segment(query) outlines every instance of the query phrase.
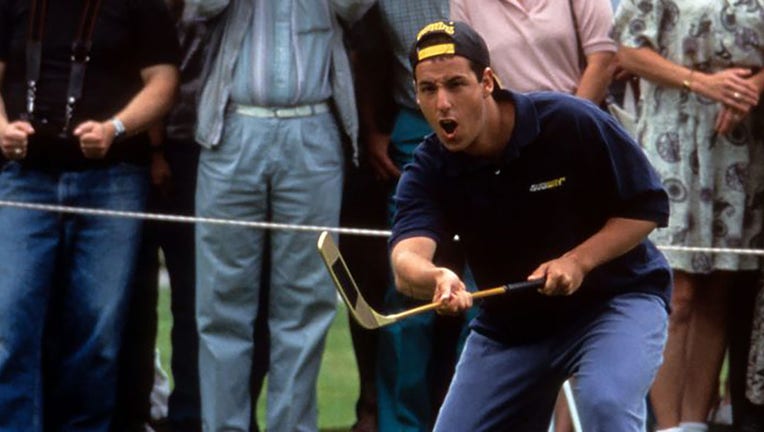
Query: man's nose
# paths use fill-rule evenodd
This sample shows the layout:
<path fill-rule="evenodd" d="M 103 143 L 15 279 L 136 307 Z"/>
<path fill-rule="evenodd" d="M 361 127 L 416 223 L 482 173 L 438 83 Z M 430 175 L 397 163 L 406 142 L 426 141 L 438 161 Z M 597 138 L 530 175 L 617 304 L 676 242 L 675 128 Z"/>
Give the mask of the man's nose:
<path fill-rule="evenodd" d="M 448 93 L 444 88 L 439 88 L 437 94 L 437 108 L 439 111 L 446 112 L 451 108 L 450 98 Z"/>

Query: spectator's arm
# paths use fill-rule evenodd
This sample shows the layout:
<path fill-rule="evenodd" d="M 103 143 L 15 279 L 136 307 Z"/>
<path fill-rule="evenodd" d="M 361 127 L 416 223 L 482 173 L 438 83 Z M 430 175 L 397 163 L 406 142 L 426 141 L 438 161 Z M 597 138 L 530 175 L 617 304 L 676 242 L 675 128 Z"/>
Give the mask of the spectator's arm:
<path fill-rule="evenodd" d="M 615 68 L 614 60 L 616 48 L 616 44 L 611 35 L 613 27 L 613 12 L 609 2 L 600 0 L 579 0 L 571 2 L 574 28 L 580 49 L 585 57 L 586 64 L 576 89 L 577 96 L 591 100 L 596 104 L 600 104 L 606 96 Z"/>
<path fill-rule="evenodd" d="M 396 180 L 400 175 L 400 171 L 389 157 L 390 133 L 382 131 L 378 124 L 377 118 L 380 116 L 377 112 L 374 94 L 373 85 L 366 74 L 359 74 L 357 78 L 358 108 L 361 121 L 365 126 L 364 131 L 363 144 L 366 148 L 368 161 L 376 179 L 383 181 L 387 181 Z"/>
<path fill-rule="evenodd" d="M 124 108 L 113 116 L 123 123 L 127 135 L 132 135 L 146 130 L 168 112 L 172 105 L 178 84 L 178 70 L 174 65 L 166 64 L 161 64 L 147 67 L 141 70 L 141 76 L 144 83 L 143 87 Z M 116 129 L 110 118 L 101 122 L 90 120 L 83 122 L 75 128 L 74 135 L 79 138 L 84 155 L 89 158 L 101 158 L 105 156 L 113 141 Z"/>
<path fill-rule="evenodd" d="M 8 123 L 8 119 L 2 95 L 0 92 L 0 131 L 2 131 Z M 0 61 L 0 89 L 2 88 L 2 84 L 4 76 L 5 66 L 4 62 Z"/>
<path fill-rule="evenodd" d="M 150 174 L 152 185 L 158 188 L 162 195 L 166 196 L 169 190 L 172 174 L 170 166 L 165 157 L 164 150 L 164 143 L 165 139 L 164 132 L 164 121 L 159 121 L 151 125 L 147 131 L 151 147 L 151 153 Z"/>
<path fill-rule="evenodd" d="M 141 76 L 144 83 L 143 87 L 123 109 L 114 116 L 123 122 L 128 135 L 137 133 L 146 130 L 154 123 L 158 121 L 169 111 L 173 104 L 179 81 L 179 74 L 176 66 L 168 64 L 162 64 L 147 67 L 141 70 Z"/>
<path fill-rule="evenodd" d="M 581 77 L 576 93 L 577 96 L 593 101 L 596 104 L 600 104 L 606 96 L 613 74 L 615 70 L 614 53 L 609 51 L 598 51 L 587 56 L 587 65 Z"/>
<path fill-rule="evenodd" d="M 27 152 L 28 136 L 34 133 L 34 129 L 28 122 L 19 120 L 9 121 L 1 93 L 0 95 L 0 151 L 7 159 L 18 159 L 26 157 Z M 3 80 L 5 68 L 5 63 L 0 61 L 0 89 Z"/>
<path fill-rule="evenodd" d="M 651 48 L 646 46 L 638 48 L 633 48 L 621 45 L 618 52 L 618 60 L 623 68 L 643 78 L 662 86 L 680 88 L 684 87 L 689 90 L 728 106 L 741 113 L 748 113 L 752 107 L 758 104 L 760 90 L 754 83 L 750 81 L 751 71 L 745 68 L 728 68 L 715 73 L 709 74 L 686 67 L 667 60 Z"/>

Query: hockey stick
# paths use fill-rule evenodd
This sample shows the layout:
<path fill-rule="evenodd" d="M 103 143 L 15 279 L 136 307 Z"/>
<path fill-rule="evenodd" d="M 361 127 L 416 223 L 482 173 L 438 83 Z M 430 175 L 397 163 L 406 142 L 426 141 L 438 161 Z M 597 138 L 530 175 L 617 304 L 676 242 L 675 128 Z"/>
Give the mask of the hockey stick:
<path fill-rule="evenodd" d="M 334 282 L 337 289 L 352 315 L 361 326 L 368 329 L 374 329 L 388 325 L 408 317 L 436 309 L 441 303 L 434 302 L 397 313 L 388 315 L 383 315 L 374 310 L 365 300 L 348 269 L 346 264 L 332 237 L 327 231 L 320 233 L 317 246 L 320 254 Z M 474 299 L 503 294 L 509 291 L 542 287 L 545 279 L 534 279 L 470 293 Z"/>

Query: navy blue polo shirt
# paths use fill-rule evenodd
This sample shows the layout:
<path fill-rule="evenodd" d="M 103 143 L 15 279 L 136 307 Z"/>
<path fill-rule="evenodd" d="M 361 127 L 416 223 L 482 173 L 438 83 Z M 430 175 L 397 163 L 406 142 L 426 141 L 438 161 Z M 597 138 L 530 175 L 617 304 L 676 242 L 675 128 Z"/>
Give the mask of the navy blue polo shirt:
<path fill-rule="evenodd" d="M 426 236 L 440 243 L 458 234 L 478 286 L 487 288 L 524 280 L 541 263 L 563 255 L 601 229 L 608 218 L 619 217 L 652 221 L 665 227 L 669 212 L 668 199 L 658 176 L 637 144 L 611 117 L 589 102 L 564 94 L 548 92 L 520 94 L 503 91 L 495 97 L 512 100 L 516 108 L 515 128 L 500 160 L 489 161 L 446 150 L 433 133 L 415 151 L 413 161 L 404 170 L 395 197 L 397 208 L 390 245 L 409 237 Z M 602 306 L 612 297 L 621 293 L 644 292 L 658 295 L 668 307 L 671 287 L 671 274 L 666 260 L 650 241 L 646 240 L 629 252 L 591 271 L 573 296 L 544 296 L 533 290 L 483 300 L 475 326 L 488 332 L 504 333 L 519 330 L 556 328 L 556 324 Z"/>

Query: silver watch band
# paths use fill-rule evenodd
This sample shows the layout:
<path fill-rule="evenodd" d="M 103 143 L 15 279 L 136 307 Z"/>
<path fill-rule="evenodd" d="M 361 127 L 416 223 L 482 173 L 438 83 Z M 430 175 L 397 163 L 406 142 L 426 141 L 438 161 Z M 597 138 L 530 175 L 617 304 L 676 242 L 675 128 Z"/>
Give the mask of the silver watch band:
<path fill-rule="evenodd" d="M 126 130 L 124 125 L 122 121 L 116 117 L 114 117 L 110 120 L 115 129 L 114 138 L 117 138 L 123 136 L 126 132 Z"/>

